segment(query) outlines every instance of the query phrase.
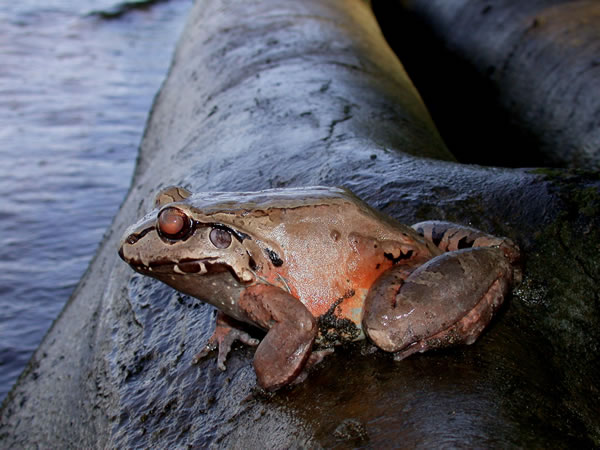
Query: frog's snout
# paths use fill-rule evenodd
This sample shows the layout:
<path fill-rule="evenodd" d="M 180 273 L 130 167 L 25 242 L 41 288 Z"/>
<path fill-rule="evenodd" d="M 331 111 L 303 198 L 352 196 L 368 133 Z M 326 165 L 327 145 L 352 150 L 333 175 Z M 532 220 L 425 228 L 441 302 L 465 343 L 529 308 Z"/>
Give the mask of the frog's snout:
<path fill-rule="evenodd" d="M 132 232 L 129 228 L 123 235 L 119 243 L 118 249 L 118 253 L 121 259 L 128 263 L 129 263 L 131 258 L 127 258 L 125 255 L 125 248 L 128 247 L 130 251 L 127 253 L 131 253 L 131 250 L 139 240 L 141 238 L 140 234 L 136 232 Z"/>

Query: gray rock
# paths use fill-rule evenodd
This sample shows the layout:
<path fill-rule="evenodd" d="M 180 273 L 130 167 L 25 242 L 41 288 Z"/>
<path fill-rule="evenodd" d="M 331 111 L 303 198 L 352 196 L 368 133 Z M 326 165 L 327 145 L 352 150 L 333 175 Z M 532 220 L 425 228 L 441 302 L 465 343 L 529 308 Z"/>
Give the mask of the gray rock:
<path fill-rule="evenodd" d="M 438 0 L 372 0 L 387 37 L 400 57 L 432 112 L 435 121 L 449 147 L 461 161 L 517 166 L 546 165 L 600 169 L 600 63 L 600 4 L 594 0 L 498 0 L 494 1 Z"/>
<path fill-rule="evenodd" d="M 0 415 L 0 447 L 175 448 L 187 447 L 286 448 L 353 446 L 489 447 L 599 445 L 600 429 L 596 416 L 598 379 L 599 239 L 600 181 L 595 173 L 491 168 L 457 164 L 440 139 L 415 89 L 383 39 L 366 2 L 262 0 L 241 4 L 227 0 L 196 2 L 181 40 L 169 75 L 158 96 L 147 127 L 132 188 L 88 272 L 3 405 Z M 472 346 L 410 357 L 400 362 L 364 343 L 338 349 L 301 384 L 269 396 L 257 390 L 251 362 L 253 349 L 239 347 L 229 358 L 227 372 L 220 372 L 212 359 L 193 367 L 190 362 L 212 331 L 212 309 L 198 300 L 180 294 L 154 280 L 136 274 L 116 256 L 121 232 L 151 207 L 154 192 L 168 184 L 181 184 L 192 190 L 242 190 L 319 184 L 346 186 L 374 206 L 406 223 L 435 218 L 460 222 L 516 239 L 528 256 L 524 281 L 490 329 Z"/>

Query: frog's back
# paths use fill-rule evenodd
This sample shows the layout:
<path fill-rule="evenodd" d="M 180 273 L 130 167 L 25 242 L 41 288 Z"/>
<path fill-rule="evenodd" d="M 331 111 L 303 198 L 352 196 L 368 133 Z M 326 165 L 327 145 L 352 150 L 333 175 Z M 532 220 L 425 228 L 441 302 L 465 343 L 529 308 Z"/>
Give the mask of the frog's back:
<path fill-rule="evenodd" d="M 413 230 L 377 212 L 347 190 L 336 188 L 297 189 L 293 196 L 278 195 L 276 202 L 271 195 L 266 201 L 257 202 L 255 197 L 246 207 L 249 215 L 253 216 L 253 231 L 280 257 L 282 264 L 276 267 L 270 267 L 260 275 L 270 283 L 283 285 L 307 307 L 315 317 L 321 317 L 321 323 L 336 322 L 339 331 L 340 320 L 344 321 L 346 335 L 337 340 L 357 339 L 362 337 L 361 323 L 364 300 L 372 284 L 386 270 L 394 264 L 394 257 L 401 255 L 401 247 L 406 244 L 406 254 L 420 238 Z"/>
<path fill-rule="evenodd" d="M 411 229 L 379 213 L 346 189 L 331 187 L 277 189 L 244 193 L 198 193 L 189 200 L 201 209 L 206 220 L 232 225 L 256 242 L 261 242 L 278 263 L 257 264 L 257 275 L 267 282 L 288 290 L 304 304 L 314 316 L 338 321 L 346 319 L 348 335 L 343 339 L 354 339 L 362 337 L 361 325 L 364 300 L 372 284 L 404 251 L 407 255 L 415 245 L 426 247 L 421 238 Z"/>
<path fill-rule="evenodd" d="M 249 214 L 262 212 L 274 209 L 292 209 L 305 206 L 316 206 L 337 202 L 341 203 L 359 199 L 346 189 L 336 187 L 315 186 L 311 187 L 286 188 L 282 189 L 270 189 L 252 192 L 202 192 L 193 194 L 186 202 L 203 211 L 206 215 L 217 214 L 237 214 L 245 212 Z"/>

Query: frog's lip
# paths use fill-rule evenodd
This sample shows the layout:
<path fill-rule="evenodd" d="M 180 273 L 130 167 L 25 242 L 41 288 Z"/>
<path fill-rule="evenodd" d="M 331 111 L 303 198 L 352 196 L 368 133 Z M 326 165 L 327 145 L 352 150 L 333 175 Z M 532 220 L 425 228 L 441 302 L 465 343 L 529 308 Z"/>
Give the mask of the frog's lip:
<path fill-rule="evenodd" d="M 138 272 L 147 275 L 159 274 L 180 275 L 194 274 L 196 273 L 201 274 L 219 271 L 221 271 L 216 269 L 217 264 L 213 264 L 216 258 L 204 258 L 200 259 L 194 259 L 184 260 L 176 262 L 168 260 L 154 262 L 148 265 L 138 261 L 129 262 L 132 268 Z"/>

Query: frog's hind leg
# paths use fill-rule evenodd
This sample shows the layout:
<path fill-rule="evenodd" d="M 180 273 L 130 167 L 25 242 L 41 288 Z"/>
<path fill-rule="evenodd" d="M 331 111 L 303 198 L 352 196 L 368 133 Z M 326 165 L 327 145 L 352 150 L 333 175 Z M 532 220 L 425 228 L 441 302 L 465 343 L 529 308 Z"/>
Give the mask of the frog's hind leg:
<path fill-rule="evenodd" d="M 519 262 L 520 256 L 520 252 L 518 247 L 511 239 L 504 237 L 499 237 L 485 233 L 477 229 L 449 222 L 441 221 L 425 221 L 412 225 L 412 228 L 428 240 L 432 242 L 439 248 L 445 252 L 470 248 L 485 247 L 494 247 L 501 248 L 511 264 L 515 265 Z"/>
<path fill-rule="evenodd" d="M 470 248 L 462 250 L 445 253 L 430 260 L 407 276 L 402 266 L 396 266 L 383 273 L 370 290 L 365 302 L 363 328 L 370 339 L 383 350 L 397 353 L 398 358 L 402 358 L 416 352 L 459 344 L 471 344 L 476 340 L 501 304 L 512 283 L 513 271 L 501 248 Z"/>

